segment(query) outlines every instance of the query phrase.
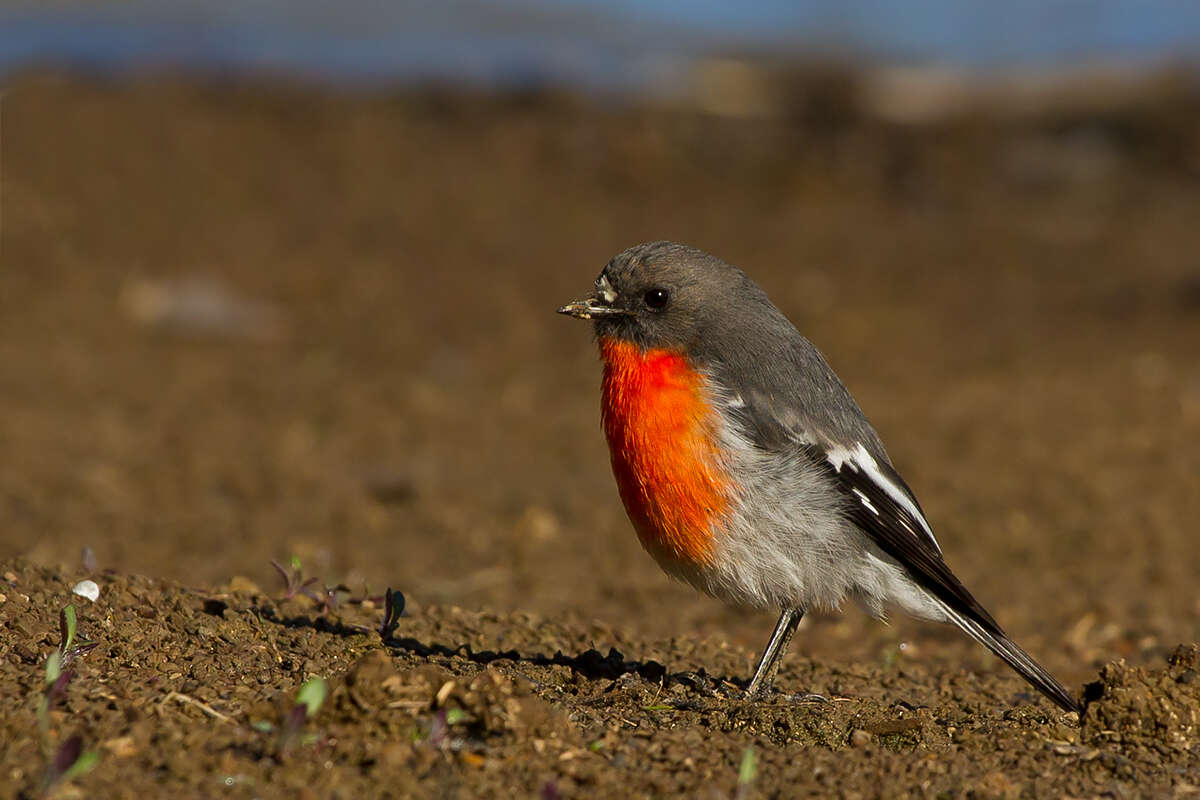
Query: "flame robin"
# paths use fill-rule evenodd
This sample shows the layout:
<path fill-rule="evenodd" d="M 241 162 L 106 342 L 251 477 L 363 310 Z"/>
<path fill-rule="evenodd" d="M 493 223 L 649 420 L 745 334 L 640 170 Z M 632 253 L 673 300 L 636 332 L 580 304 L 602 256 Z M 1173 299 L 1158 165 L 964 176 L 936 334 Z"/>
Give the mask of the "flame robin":
<path fill-rule="evenodd" d="M 608 263 L 595 283 L 595 295 L 563 306 L 559 313 L 593 321 L 603 362 L 602 419 L 619 494 L 642 545 L 669 574 L 718 599 L 782 611 L 746 691 L 752 698 L 770 686 L 796 626 L 808 609 L 837 609 L 849 595 L 878 618 L 891 605 L 920 618 L 949 622 L 992 651 L 1063 710 L 1081 710 L 1073 695 L 1017 645 L 953 574 L 912 491 L 894 469 L 876 432 L 816 347 L 804 338 L 745 273 L 709 254 L 671 242 L 653 242 L 628 249 Z"/>

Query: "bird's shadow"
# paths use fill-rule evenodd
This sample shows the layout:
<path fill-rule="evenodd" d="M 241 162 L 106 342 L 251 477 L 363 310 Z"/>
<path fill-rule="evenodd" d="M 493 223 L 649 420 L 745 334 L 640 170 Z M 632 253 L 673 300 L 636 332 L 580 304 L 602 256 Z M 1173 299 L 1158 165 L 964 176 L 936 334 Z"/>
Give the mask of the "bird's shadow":
<path fill-rule="evenodd" d="M 390 636 L 382 641 L 389 650 L 406 652 L 422 658 L 437 656 L 448 658 L 459 657 L 484 667 L 498 661 L 507 661 L 541 667 L 563 666 L 588 679 L 617 681 L 628 675 L 635 675 L 648 682 L 663 687 L 679 684 L 709 696 L 720 695 L 733 698 L 741 695 L 745 681 L 724 676 L 711 676 L 705 670 L 669 672 L 663 664 L 654 660 L 641 661 L 628 659 L 618 650 L 611 647 L 606 655 L 592 647 L 575 655 L 567 655 L 560 651 L 548 656 L 543 653 L 526 654 L 515 649 L 503 650 L 476 650 L 466 643 L 453 646 L 440 643 L 426 643 L 412 637 Z M 373 629 L 350 625 L 326 616 L 282 616 L 269 606 L 261 606 L 254 610 L 261 619 L 288 628 L 306 628 L 343 637 L 377 634 Z"/>

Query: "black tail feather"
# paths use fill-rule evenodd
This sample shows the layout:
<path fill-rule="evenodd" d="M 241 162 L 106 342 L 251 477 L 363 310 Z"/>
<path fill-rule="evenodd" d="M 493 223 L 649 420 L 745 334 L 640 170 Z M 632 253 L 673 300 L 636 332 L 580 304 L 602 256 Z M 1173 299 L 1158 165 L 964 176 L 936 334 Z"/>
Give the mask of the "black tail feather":
<path fill-rule="evenodd" d="M 941 604 L 949 619 L 971 638 L 985 646 L 1012 668 L 1034 687 L 1064 710 L 1082 714 L 1082 708 L 1074 696 L 1044 668 L 1001 630 L 982 624 L 955 610 L 943 602 Z"/>

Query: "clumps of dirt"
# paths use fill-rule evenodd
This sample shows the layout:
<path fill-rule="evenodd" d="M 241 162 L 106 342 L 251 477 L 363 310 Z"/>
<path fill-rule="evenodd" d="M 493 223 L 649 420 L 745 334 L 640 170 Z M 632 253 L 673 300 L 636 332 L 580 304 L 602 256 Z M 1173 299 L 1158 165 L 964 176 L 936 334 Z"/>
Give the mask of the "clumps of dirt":
<path fill-rule="evenodd" d="M 1084 754 L 1117 778 L 1138 780 L 1161 770 L 1166 762 L 1180 778 L 1190 773 L 1193 783 L 1200 784 L 1200 645 L 1180 645 L 1170 656 L 1165 669 L 1151 670 L 1131 667 L 1120 661 L 1103 666 L 1097 681 L 1087 685 L 1085 697 L 1087 704 L 1083 722 L 1083 742 L 1089 749 Z M 1199 784 L 1190 791 L 1200 791 Z"/>
<path fill-rule="evenodd" d="M 332 697 L 332 723 L 361 731 L 377 728 L 381 736 L 372 736 L 362 753 L 362 763 L 374 770 L 404 765 L 420 776 L 435 766 L 439 752 L 449 753 L 466 765 L 481 766 L 489 754 L 521 742 L 533 742 L 535 749 L 560 752 L 579 745 L 578 731 L 569 724 L 566 714 L 537 697 L 529 681 L 511 678 L 489 668 L 467 678 L 429 663 L 412 669 L 399 669 L 383 649 L 366 653 L 348 670 Z M 389 715 L 396 711 L 404 712 L 404 716 Z"/>
<path fill-rule="evenodd" d="M 924 795 L 999 797 L 1187 792 L 1197 771 L 1198 648 L 1179 647 L 1163 670 L 1143 670 L 1110 663 L 1089 688 L 1084 724 L 1013 688 L 1016 678 L 959 674 L 951 681 L 925 681 L 920 670 L 800 661 L 802 680 L 812 687 L 839 687 L 825 698 L 780 692 L 754 703 L 743 698 L 738 681 L 704 669 L 738 674 L 751 655 L 701 639 L 641 642 L 598 622 L 412 605 L 386 642 L 378 632 L 382 609 L 368 599 L 331 606 L 302 596 L 273 598 L 245 580 L 217 590 L 199 590 L 137 576 L 93 574 L 101 593 L 93 604 L 69 593 L 77 577 L 15 561 L 1 564 L 0 669 L 0 796 L 239 796 L 358 797 L 371 795 L 472 797 L 508 794 L 551 797 L 676 795 L 743 798 L 838 792 L 864 797 L 891 796 L 902 786 Z M 98 643 L 71 663 L 72 681 L 42 714 L 46 657 L 61 647 L 58 612 L 68 601 L 76 606 L 79 637 Z M 324 679 L 329 691 L 313 713 L 295 717 L 302 686 Z M 53 761 L 91 753 L 88 770 L 54 773 Z"/>

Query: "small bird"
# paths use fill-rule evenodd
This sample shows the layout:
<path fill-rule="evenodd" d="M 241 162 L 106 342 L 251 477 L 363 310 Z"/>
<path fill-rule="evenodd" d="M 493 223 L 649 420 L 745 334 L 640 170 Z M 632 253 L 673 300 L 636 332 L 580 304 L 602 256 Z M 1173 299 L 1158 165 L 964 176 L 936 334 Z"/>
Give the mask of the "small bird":
<path fill-rule="evenodd" d="M 951 572 L 916 497 L 892 465 L 877 433 L 817 348 L 803 337 L 753 280 L 736 267 L 693 247 L 662 241 L 634 246 L 611 259 L 595 282 L 594 295 L 562 306 L 558 312 L 593 322 L 603 363 L 602 420 L 619 494 L 642 545 L 667 573 L 722 601 L 782 611 L 746 691 L 754 698 L 770 686 L 796 627 L 807 610 L 836 610 L 851 596 L 879 619 L 892 605 L 919 618 L 952 623 L 994 653 L 1063 710 L 1080 712 L 1078 700 L 1018 646 Z"/>

